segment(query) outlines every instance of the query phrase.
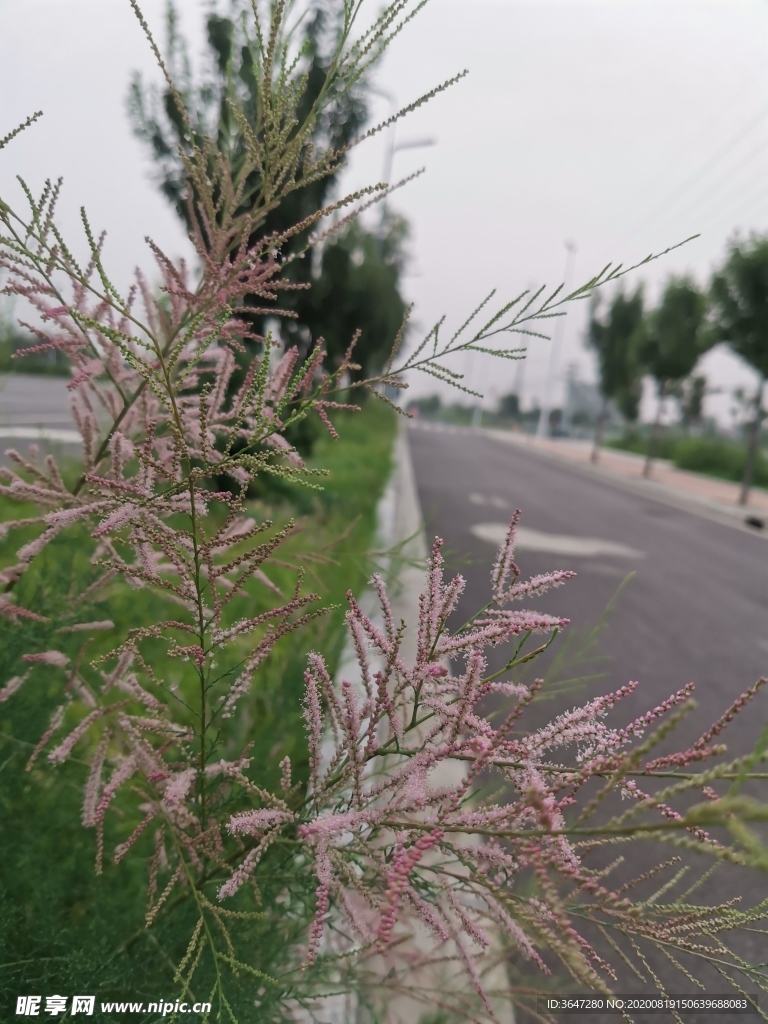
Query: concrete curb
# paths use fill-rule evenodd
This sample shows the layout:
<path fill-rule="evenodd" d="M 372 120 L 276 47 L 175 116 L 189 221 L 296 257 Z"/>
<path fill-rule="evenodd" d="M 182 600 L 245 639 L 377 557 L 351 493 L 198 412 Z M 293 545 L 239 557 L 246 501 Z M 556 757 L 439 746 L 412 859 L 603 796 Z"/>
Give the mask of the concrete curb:
<path fill-rule="evenodd" d="M 410 623 L 418 619 L 418 599 L 423 582 L 423 575 L 427 554 L 421 510 L 418 499 L 413 468 L 405 429 L 401 426 L 395 441 L 393 452 L 393 468 L 388 482 L 377 508 L 376 542 L 380 551 L 397 551 L 397 556 L 382 559 L 383 574 L 388 582 L 388 589 L 394 617 Z M 347 638 L 336 675 L 338 679 L 357 680 L 359 673 L 356 653 L 351 640 Z M 383 628 L 383 620 L 375 592 L 368 589 L 358 598 L 362 611 Z M 416 656 L 416 632 L 410 629 L 403 645 L 403 656 L 407 659 Z"/>
<path fill-rule="evenodd" d="M 384 566 L 393 614 L 396 621 L 402 619 L 411 626 L 418 620 L 420 595 L 423 585 L 428 548 L 405 423 L 401 421 L 393 452 L 393 470 L 377 510 L 377 537 L 381 550 L 396 552 Z M 387 1024 L 418 1024 L 427 1012 L 423 1004 L 404 995 L 389 1000 L 387 1007 Z M 357 1019 L 357 1006 L 354 997 L 340 997 L 324 1008 L 332 1024 L 353 1024 Z M 348 638 L 337 672 L 337 679 L 359 680 L 359 671 L 354 648 Z M 462 769 L 459 762 L 443 764 L 432 776 L 435 785 L 455 785 Z M 375 593 L 369 589 L 358 599 L 364 612 L 383 628 L 383 622 Z M 514 1010 L 510 1000 L 494 1000 L 497 1024 L 515 1024 Z M 413 627 L 406 632 L 401 652 L 406 661 L 416 659 L 417 632 Z M 497 991 L 506 989 L 505 967 L 501 964 L 495 968 L 489 979 Z M 447 978 L 425 978 L 425 985 L 438 990 L 451 982 Z M 435 941 L 422 927 L 413 940 L 418 943 L 431 943 Z"/>
<path fill-rule="evenodd" d="M 419 612 L 419 598 L 424 582 L 425 565 L 429 547 L 425 534 L 423 518 L 411 456 L 406 424 L 401 421 L 395 446 L 393 474 L 380 506 L 382 531 L 382 538 L 389 548 L 399 548 L 400 569 L 389 574 L 394 577 L 390 590 L 393 613 L 396 620 L 402 619 L 409 625 L 417 621 Z M 417 1024 L 424 1014 L 424 1006 L 403 998 L 392 1002 L 387 1008 L 396 1024 Z M 458 762 L 442 764 L 432 775 L 432 781 L 437 786 L 455 785 L 462 768 Z M 497 1021 L 501 1024 L 516 1024 L 511 1000 L 494 1000 Z M 412 660 L 416 653 L 416 630 L 412 628 L 405 635 L 402 653 L 406 660 Z M 495 968 L 490 979 L 494 988 L 503 990 L 507 984 L 503 964 Z M 431 942 L 435 941 L 424 932 L 424 941 Z M 445 982 L 438 979 L 438 988 Z"/>
<path fill-rule="evenodd" d="M 644 497 L 720 523 L 764 539 L 768 540 L 768 529 L 756 529 L 744 521 L 753 512 L 749 507 L 741 508 L 718 500 L 684 492 L 655 480 L 629 477 L 599 464 L 586 463 L 551 450 L 542 448 L 527 438 L 504 431 L 487 428 L 482 430 L 483 434 L 500 442 L 520 447 L 543 458 L 572 468 L 576 471 Z M 758 510 L 755 514 L 760 518 L 767 518 Z"/>
<path fill-rule="evenodd" d="M 390 535 L 383 539 L 390 549 L 399 547 L 400 567 L 390 566 L 390 575 L 393 579 L 392 586 L 392 603 L 395 620 L 404 619 L 408 624 L 417 621 L 419 610 L 419 597 L 423 584 L 428 549 L 407 434 L 407 427 L 401 422 L 394 450 L 394 470 L 387 490 L 392 489 L 393 512 Z M 402 653 L 407 660 L 416 656 L 416 635 L 412 628 L 406 636 Z M 381 504 L 388 498 L 386 492 Z"/>

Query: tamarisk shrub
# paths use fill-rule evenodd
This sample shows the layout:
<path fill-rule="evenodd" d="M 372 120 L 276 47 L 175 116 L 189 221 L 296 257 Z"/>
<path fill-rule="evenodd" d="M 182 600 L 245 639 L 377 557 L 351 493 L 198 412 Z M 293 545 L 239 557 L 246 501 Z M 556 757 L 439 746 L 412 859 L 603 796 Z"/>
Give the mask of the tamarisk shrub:
<path fill-rule="evenodd" d="M 491 573 L 489 602 L 464 625 L 450 624 L 465 581 L 445 579 L 439 539 L 431 549 L 417 622 L 398 622 L 381 575 L 371 579 L 381 605 L 381 622 L 366 615 L 350 592 L 346 623 L 359 663 L 359 680 L 336 680 L 322 650 L 308 656 L 304 705 L 307 764 L 263 765 L 251 757 L 249 735 L 259 728 L 253 699 L 269 654 L 326 610 L 298 572 L 292 593 L 281 593 L 269 575 L 290 530 L 255 516 L 245 499 L 249 484 L 262 473 L 319 485 L 284 433 L 304 418 L 317 415 L 333 437 L 335 412 L 346 408 L 356 338 L 339 365 L 328 367 L 320 340 L 307 363 L 273 336 L 253 334 L 253 297 L 278 319 L 284 265 L 304 252 L 290 246 L 309 226 L 387 190 L 382 186 L 345 197 L 284 233 L 252 241 L 264 210 L 341 159 L 338 152 L 297 160 L 327 94 L 345 87 L 413 13 L 397 0 L 356 40 L 351 34 L 359 4 L 344 3 L 345 29 L 319 105 L 301 124 L 294 115 L 301 92 L 301 54 L 292 56 L 281 2 L 263 27 L 254 6 L 264 109 L 258 131 L 232 109 L 248 151 L 235 168 L 205 139 L 185 153 L 196 267 L 172 260 L 151 241 L 159 289 L 141 271 L 123 296 L 104 269 L 103 243 L 82 211 L 87 260 L 79 260 L 55 223 L 61 183 L 46 182 L 39 199 L 23 181 L 29 213 L 0 202 L 0 258 L 7 292 L 25 299 L 37 314 L 35 350 L 63 352 L 72 363 L 72 408 L 83 443 L 82 471 L 68 484 L 54 458 L 9 451 L 10 467 L 0 469 L 2 494 L 39 510 L 2 526 L 38 529 L 0 572 L 0 613 L 12 623 L 43 623 L 55 641 L 23 654 L 17 674 L 0 682 L 0 702 L 55 677 L 62 697 L 29 762 L 84 760 L 82 822 L 95 831 L 95 870 L 133 856 L 147 863 L 147 930 L 176 915 L 190 923 L 182 945 L 169 951 L 180 994 L 211 999 L 214 1020 L 236 1020 L 233 991 L 246 987 L 262 1021 L 300 1019 L 322 1011 L 324 995 L 350 990 L 380 1006 L 381 993 L 405 992 L 475 1021 L 495 1016 L 488 971 L 514 952 L 545 976 L 558 964 L 582 986 L 607 992 L 615 971 L 585 935 L 585 923 L 628 938 L 642 964 L 641 940 L 716 966 L 738 988 L 761 977 L 726 948 L 723 934 L 763 918 L 766 908 L 700 907 L 664 898 L 668 885 L 637 904 L 587 859 L 594 849 L 644 835 L 742 865 L 761 861 L 747 822 L 765 810 L 738 793 L 756 758 L 723 762 L 719 733 L 766 681 L 760 679 L 693 746 L 671 755 L 654 751 L 689 705 L 690 686 L 619 729 L 605 719 L 638 684 L 628 683 L 529 731 L 524 716 L 543 685 L 517 682 L 516 669 L 543 651 L 567 620 L 518 607 L 574 575 L 564 570 L 522 581 L 514 559 L 516 512 Z M 463 386 L 444 358 L 460 350 L 518 357 L 521 350 L 488 347 L 503 332 L 536 334 L 530 325 L 627 271 L 609 267 L 568 296 L 522 293 L 469 332 L 490 295 L 447 342 L 437 325 L 408 356 L 400 354 L 404 324 L 383 375 L 355 383 L 355 388 L 404 387 L 409 370 Z M 68 533 L 88 547 L 92 571 L 74 589 L 65 616 L 55 622 L 18 598 L 18 585 L 53 541 Z M 136 625 L 99 659 L 87 653 L 92 636 L 113 624 L 82 612 L 121 587 L 136 591 Z M 256 927 L 291 939 L 270 974 L 239 944 Z M 435 993 L 423 988 L 424 968 L 455 974 L 454 962 L 466 981 Z M 235 360 L 246 344 L 256 353 L 239 388 L 230 389 Z M 604 798 L 618 789 L 630 800 L 626 811 L 600 819 Z M 166 610 L 159 619 L 143 620 L 141 594 L 160 594 Z M 253 614 L 252 586 L 272 595 L 269 610 Z M 488 671 L 488 650 L 509 649 L 503 670 Z M 244 209 L 242 182 L 262 182 Z M 166 68 L 136 3 L 132 3 L 166 76 Z M 528 651 L 530 637 L 542 632 L 550 639 Z M 432 941 L 414 943 L 412 936 L 424 926 Z M 416 654 L 406 655 L 406 638 L 415 632 Z M 641 881 L 670 866 L 651 863 Z M 733 793 L 719 794 L 720 780 L 734 781 Z M 725 823 L 734 841 L 710 833 Z M 487 713 L 491 696 L 502 715 Z"/>

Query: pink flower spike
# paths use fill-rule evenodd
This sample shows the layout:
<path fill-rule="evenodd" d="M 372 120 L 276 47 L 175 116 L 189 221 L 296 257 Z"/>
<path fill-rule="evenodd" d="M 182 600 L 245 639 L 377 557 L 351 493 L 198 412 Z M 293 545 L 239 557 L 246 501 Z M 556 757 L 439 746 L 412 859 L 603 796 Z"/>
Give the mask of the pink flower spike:
<path fill-rule="evenodd" d="M 45 652 L 34 654 L 26 654 L 22 656 L 22 660 L 27 663 L 40 663 L 62 668 L 69 664 L 69 658 L 60 651 L 51 650 Z"/>
<path fill-rule="evenodd" d="M 48 754 L 48 759 L 51 763 L 56 764 L 62 763 L 69 755 L 74 747 L 85 734 L 92 723 L 102 716 L 106 712 L 102 709 L 96 709 L 86 716 L 72 732 L 55 748 Z"/>
<path fill-rule="evenodd" d="M 505 538 L 500 547 L 496 561 L 493 566 L 491 574 L 492 592 L 495 599 L 500 599 L 510 575 L 515 579 L 519 574 L 519 570 L 513 558 L 516 541 L 516 528 L 520 515 L 520 509 L 516 509 L 511 518 Z"/>
<path fill-rule="evenodd" d="M 172 805 L 180 803 L 184 800 L 191 789 L 197 775 L 197 769 L 191 768 L 182 771 L 171 778 L 166 787 L 163 796 L 163 800 L 166 805 Z"/>
<path fill-rule="evenodd" d="M 30 674 L 29 671 L 22 675 L 11 678 L 0 691 L 0 703 L 4 702 L 20 689 Z"/>
<path fill-rule="evenodd" d="M 229 832 L 233 834 L 240 833 L 251 834 L 261 832 L 279 825 L 289 823 L 294 820 L 294 815 L 289 811 L 276 808 L 267 808 L 258 810 L 242 812 L 232 817 L 226 826 Z"/>

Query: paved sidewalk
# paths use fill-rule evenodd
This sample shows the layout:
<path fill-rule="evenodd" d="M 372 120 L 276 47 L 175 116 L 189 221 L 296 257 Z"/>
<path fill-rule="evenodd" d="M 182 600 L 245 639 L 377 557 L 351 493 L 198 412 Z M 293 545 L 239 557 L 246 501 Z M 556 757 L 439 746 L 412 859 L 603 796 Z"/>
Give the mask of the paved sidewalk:
<path fill-rule="evenodd" d="M 654 460 L 651 480 L 642 476 L 645 457 L 612 449 L 602 449 L 596 465 L 590 462 L 592 442 L 572 439 L 542 439 L 509 431 L 489 429 L 483 432 L 497 440 L 515 445 L 571 465 L 595 476 L 612 481 L 651 498 L 754 532 L 762 532 L 768 539 L 768 491 L 761 488 L 752 488 L 747 506 L 738 505 L 740 484 L 676 468 L 667 460 Z"/>

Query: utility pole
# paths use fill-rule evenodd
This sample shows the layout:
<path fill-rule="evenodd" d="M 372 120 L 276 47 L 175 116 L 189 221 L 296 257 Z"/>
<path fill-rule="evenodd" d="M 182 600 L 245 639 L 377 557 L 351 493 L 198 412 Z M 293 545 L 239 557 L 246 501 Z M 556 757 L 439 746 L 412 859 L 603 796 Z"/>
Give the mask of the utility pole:
<path fill-rule="evenodd" d="M 536 435 L 542 438 L 549 436 L 549 420 L 552 403 L 552 391 L 558 367 L 565 319 L 565 315 L 557 318 L 553 331 L 552 342 L 544 392 Z M 566 241 L 565 245 L 567 252 L 564 274 L 563 294 L 568 295 L 577 248 L 575 243 L 571 241 Z"/>
<path fill-rule="evenodd" d="M 522 424 L 523 398 L 526 358 L 518 359 L 518 362 L 515 377 L 514 392 L 517 396 L 518 404 L 518 421 Z"/>
<path fill-rule="evenodd" d="M 523 408 L 523 396 L 525 380 L 525 372 L 527 361 L 527 349 L 522 358 L 518 358 L 515 376 L 514 388 L 514 392 L 517 396 L 518 406 L 517 424 L 520 429 L 524 429 Z M 535 282 L 529 282 L 527 288 L 528 292 L 533 293 Z"/>
<path fill-rule="evenodd" d="M 466 349 L 464 359 L 464 386 L 471 391 L 471 385 L 474 375 L 475 364 L 474 360 L 478 358 L 479 354 Z M 471 422 L 471 427 L 475 429 L 480 427 L 482 422 L 482 408 L 479 403 L 481 399 L 477 399 L 478 404 L 473 407 Z"/>
<path fill-rule="evenodd" d="M 573 399 L 578 373 L 578 368 L 576 362 L 569 362 L 566 372 L 566 385 L 561 425 L 562 430 L 565 435 L 570 435 Z"/>

